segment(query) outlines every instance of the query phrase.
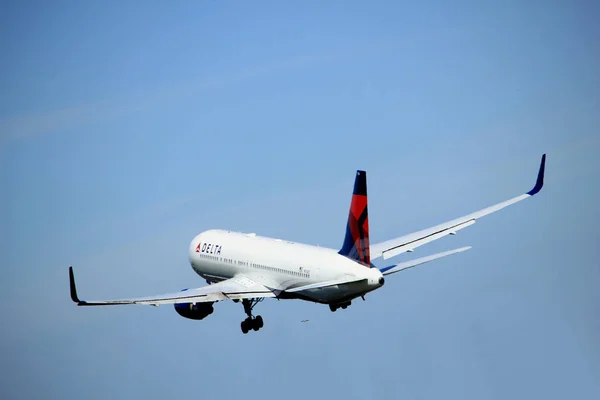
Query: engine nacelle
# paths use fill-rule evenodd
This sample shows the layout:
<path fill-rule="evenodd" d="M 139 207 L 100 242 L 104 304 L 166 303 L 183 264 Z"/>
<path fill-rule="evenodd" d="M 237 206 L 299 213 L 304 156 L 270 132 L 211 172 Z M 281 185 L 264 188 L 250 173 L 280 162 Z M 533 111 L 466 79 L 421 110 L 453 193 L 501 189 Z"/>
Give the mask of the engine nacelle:
<path fill-rule="evenodd" d="M 185 318 L 196 320 L 201 320 L 213 313 L 214 310 L 212 302 L 207 302 L 205 303 L 178 303 L 174 304 L 174 308 L 178 314 Z"/>

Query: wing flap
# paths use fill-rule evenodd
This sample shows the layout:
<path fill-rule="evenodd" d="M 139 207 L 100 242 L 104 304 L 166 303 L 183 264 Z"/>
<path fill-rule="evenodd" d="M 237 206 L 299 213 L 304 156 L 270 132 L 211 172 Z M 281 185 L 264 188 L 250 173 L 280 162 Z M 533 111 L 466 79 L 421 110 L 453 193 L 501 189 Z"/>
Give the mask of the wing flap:
<path fill-rule="evenodd" d="M 383 254 L 377 255 L 383 257 L 383 259 L 388 259 L 405 252 L 411 252 L 417 247 L 418 247 L 448 235 L 454 235 L 458 231 L 474 224 L 476 219 L 471 219 L 466 221 L 458 220 L 456 224 L 450 223 L 447 228 L 443 225 L 438 226 L 421 231 L 406 237 L 405 242 L 395 246 L 392 240 L 388 249 L 384 244 L 382 247 L 387 249 L 381 252 Z"/>

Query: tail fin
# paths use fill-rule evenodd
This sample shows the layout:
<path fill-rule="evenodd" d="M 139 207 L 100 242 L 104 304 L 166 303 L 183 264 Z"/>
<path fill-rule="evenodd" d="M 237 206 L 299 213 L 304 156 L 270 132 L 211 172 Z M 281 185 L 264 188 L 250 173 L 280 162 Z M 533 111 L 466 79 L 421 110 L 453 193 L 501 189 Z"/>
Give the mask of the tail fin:
<path fill-rule="evenodd" d="M 366 172 L 358 170 L 356 174 L 353 192 L 345 237 L 344 242 L 339 254 L 346 256 L 363 264 L 368 267 L 371 267 L 370 260 L 369 231 L 368 218 Z"/>

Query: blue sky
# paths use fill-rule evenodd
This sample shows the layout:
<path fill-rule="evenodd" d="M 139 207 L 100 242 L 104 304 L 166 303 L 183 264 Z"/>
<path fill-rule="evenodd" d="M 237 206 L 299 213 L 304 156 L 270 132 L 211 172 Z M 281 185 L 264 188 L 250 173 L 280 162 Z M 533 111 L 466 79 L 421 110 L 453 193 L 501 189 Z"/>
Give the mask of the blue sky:
<path fill-rule="evenodd" d="M 170 398 L 283 396 L 291 400 L 309 396 L 345 398 L 595 399 L 600 396 L 599 252 L 600 190 L 600 64 L 598 6 L 591 2 L 354 2 L 158 2 L 23 2 L 0 4 L 0 238 L 2 244 L 0 398 Z M 371 233 L 373 242 L 418 230 L 511 197 L 532 188 L 541 153 L 548 153 L 546 185 L 540 195 L 482 220 L 458 235 L 426 246 L 398 261 L 466 245 L 474 246 L 469 252 L 391 276 L 383 289 L 333 315 L 326 306 L 300 302 L 266 301 L 258 305 L 266 327 L 244 337 L 238 326 L 244 315 L 240 304 L 218 303 L 214 315 L 200 322 L 181 319 L 171 307 L 76 308 L 68 297 L 67 267 L 74 265 L 81 297 L 98 298 L 157 294 L 203 284 L 187 263 L 187 244 L 196 233 L 211 228 L 224 228 L 339 248 L 342 242 L 355 169 L 368 170 Z"/>

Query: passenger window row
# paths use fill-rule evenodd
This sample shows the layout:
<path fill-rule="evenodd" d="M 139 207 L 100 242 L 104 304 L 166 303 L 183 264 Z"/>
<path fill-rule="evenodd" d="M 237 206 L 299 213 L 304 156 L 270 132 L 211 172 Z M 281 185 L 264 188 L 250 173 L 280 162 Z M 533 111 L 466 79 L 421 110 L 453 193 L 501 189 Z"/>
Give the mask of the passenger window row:
<path fill-rule="evenodd" d="M 253 268 L 286 274 L 294 276 L 303 277 L 308 278 L 310 275 L 309 271 L 302 270 L 300 271 L 292 271 L 280 268 L 273 267 L 261 264 L 251 263 L 243 261 L 225 258 L 204 254 L 199 254 L 199 256 L 203 258 L 234 265 L 249 266 Z"/>

